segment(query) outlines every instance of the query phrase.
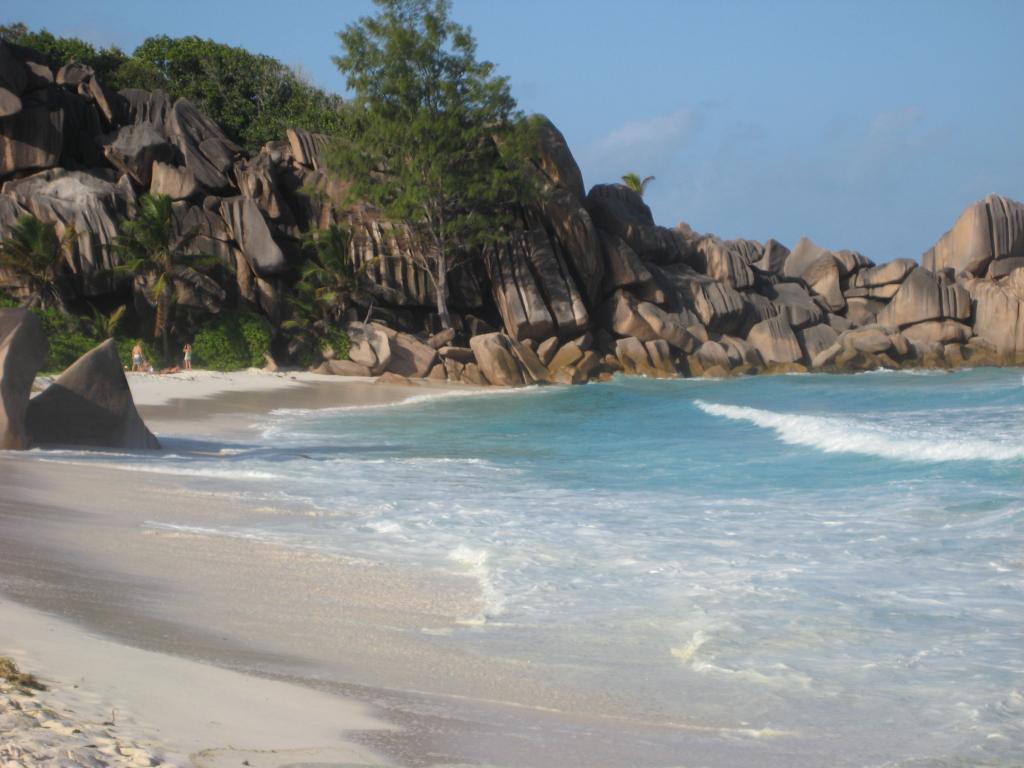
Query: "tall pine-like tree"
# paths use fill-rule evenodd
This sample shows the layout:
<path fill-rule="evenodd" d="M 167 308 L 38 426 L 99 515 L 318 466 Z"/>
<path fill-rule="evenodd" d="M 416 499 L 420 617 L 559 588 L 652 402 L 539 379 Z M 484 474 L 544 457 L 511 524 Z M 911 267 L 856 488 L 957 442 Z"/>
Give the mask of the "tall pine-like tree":
<path fill-rule="evenodd" d="M 483 245 L 500 239 L 514 221 L 519 206 L 534 196 L 533 179 L 525 162 L 532 145 L 531 127 L 517 109 L 506 78 L 496 75 L 494 64 L 476 59 L 476 44 L 470 30 L 450 21 L 448 0 L 376 0 L 378 15 L 361 19 L 339 33 L 344 55 L 333 59 L 355 95 L 344 111 L 344 134 L 328 149 L 329 168 L 351 181 L 350 196 L 374 204 L 393 220 L 407 222 L 419 240 L 414 256 L 430 277 L 436 292 L 438 313 L 443 327 L 450 327 L 448 275 L 463 260 L 479 256 Z"/>

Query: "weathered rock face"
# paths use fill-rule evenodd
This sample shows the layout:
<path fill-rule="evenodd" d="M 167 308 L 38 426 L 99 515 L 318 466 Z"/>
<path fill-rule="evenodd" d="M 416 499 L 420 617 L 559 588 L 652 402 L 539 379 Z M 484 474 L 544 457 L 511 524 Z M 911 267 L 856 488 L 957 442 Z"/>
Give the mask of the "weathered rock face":
<path fill-rule="evenodd" d="M 21 109 L 7 117 L 0 118 L 0 177 L 7 176 L 20 172 L 51 168 L 57 165 L 62 153 L 64 141 L 63 133 L 64 115 L 63 111 L 52 111 L 43 106 L 26 109 Z"/>
<path fill-rule="evenodd" d="M 25 428 L 25 418 L 33 381 L 46 356 L 47 343 L 43 327 L 37 317 L 29 311 L 21 309 L 0 310 L 0 450 L 18 450 L 28 448 L 30 444 Z"/>
<path fill-rule="evenodd" d="M 391 354 L 390 359 L 386 365 L 386 371 L 409 378 L 422 378 L 427 376 L 435 364 L 439 362 L 437 351 L 427 343 L 418 339 L 410 334 L 399 332 L 385 326 L 377 324 L 372 324 L 378 332 L 387 336 Z"/>
<path fill-rule="evenodd" d="M 1024 269 L 1018 269 L 1005 281 L 997 283 L 979 279 L 968 281 L 966 285 L 976 306 L 973 330 L 977 336 L 991 345 L 1005 361 L 1019 363 L 1024 361 Z"/>
<path fill-rule="evenodd" d="M 273 238 L 264 218 L 255 202 L 245 197 L 223 199 L 220 204 L 221 213 L 229 231 L 254 272 L 261 277 L 283 274 L 288 268 L 284 254 Z"/>
<path fill-rule="evenodd" d="M 29 402 L 26 418 L 26 432 L 33 445 L 81 445 L 130 449 L 159 449 L 159 441 L 146 427 L 137 411 L 113 340 L 108 340 L 79 359 L 43 392 Z"/>
<path fill-rule="evenodd" d="M 750 241 L 725 242 L 714 238 L 705 238 L 700 241 L 698 248 L 697 268 L 713 279 L 724 282 L 737 289 L 748 289 L 754 287 L 754 275 L 750 265 L 761 258 L 760 246 Z"/>
<path fill-rule="evenodd" d="M 945 344 L 950 343 L 966 343 L 972 335 L 971 327 L 953 320 L 945 320 L 941 321 L 928 321 L 905 328 L 901 333 L 905 338 L 916 346 L 922 346 L 935 343 Z"/>
<path fill-rule="evenodd" d="M 840 288 L 840 266 L 833 254 L 825 249 L 818 246 L 806 238 L 802 238 L 786 259 L 783 270 L 783 275 L 789 278 L 802 280 L 812 292 L 821 297 L 830 311 L 842 311 L 845 307 L 845 299 Z"/>
<path fill-rule="evenodd" d="M 912 270 L 918 266 L 913 259 L 896 259 L 878 266 L 862 269 L 852 276 L 849 281 L 849 289 L 856 289 L 860 288 L 867 289 L 893 284 L 900 284 Z M 856 295 L 848 290 L 846 296 Z M 865 291 L 864 296 L 870 295 Z"/>
<path fill-rule="evenodd" d="M 487 382 L 493 385 L 514 387 L 523 386 L 526 382 L 518 361 L 512 350 L 512 340 L 504 334 L 492 333 L 473 337 L 470 342 L 480 370 Z"/>
<path fill-rule="evenodd" d="M 534 117 L 540 149 L 532 160 L 542 192 L 538 202 L 518 210 L 507 240 L 484 250 L 448 276 L 455 332 L 423 341 L 438 330 L 435 285 L 425 265 L 426 250 L 410 223 L 388 221 L 374 207 L 349 200 L 350 183 L 326 172 L 327 137 L 294 128 L 256 152 L 244 152 L 189 101 L 174 101 L 161 91 L 110 92 L 88 67 L 72 63 L 54 73 L 37 54 L 0 43 L 0 179 L 9 179 L 0 193 L 0 238 L 25 211 L 55 223 L 60 233 L 73 223 L 81 236 L 67 262 L 77 297 L 122 299 L 128 286 L 107 276 L 116 259 L 108 245 L 144 190 L 173 197 L 176 233 L 195 232 L 194 248 L 217 258 L 219 278 L 234 301 L 262 310 L 274 325 L 283 319 L 304 233 L 338 223 L 350 232 L 350 264 L 365 273 L 368 283 L 354 298 L 359 316 L 369 310 L 388 325 L 353 330 L 352 361 L 330 361 L 324 372 L 370 373 L 482 383 L 491 379 L 509 384 L 555 381 L 574 383 L 620 371 L 673 376 L 677 365 L 689 365 L 694 375 L 733 375 L 764 367 L 797 371 L 799 362 L 827 361 L 830 370 L 905 363 L 912 348 L 936 354 L 947 365 L 972 354 L 1010 359 L 1020 351 L 1017 284 L 1024 281 L 1024 205 L 992 196 L 971 207 L 925 258 L 931 272 L 905 258 L 877 266 L 856 250 L 829 251 L 804 238 L 791 251 L 777 241 L 725 240 L 680 224 L 671 230 L 657 225 L 641 196 L 621 184 L 599 184 L 586 192 L 580 170 L 560 131 L 544 117 Z M 487 335 L 478 354 L 465 339 Z"/>
<path fill-rule="evenodd" d="M 347 329 L 350 340 L 349 360 L 366 368 L 370 375 L 379 375 L 388 369 L 392 357 L 391 344 L 388 336 L 377 324 L 349 323 Z"/>
<path fill-rule="evenodd" d="M 537 132 L 541 150 L 536 162 L 545 179 L 553 186 L 568 191 L 578 203 L 583 201 L 586 193 L 581 172 L 562 134 L 546 116 L 535 115 L 530 118 Z"/>
<path fill-rule="evenodd" d="M 150 187 L 154 162 L 169 163 L 176 157 L 176 151 L 164 135 L 149 124 L 144 124 L 126 126 L 105 137 L 103 141 L 104 153 L 113 166 L 127 174 L 144 187 Z"/>
<path fill-rule="evenodd" d="M 120 223 L 135 206 L 135 197 L 131 185 L 111 182 L 101 176 L 79 171 L 67 171 L 58 168 L 6 183 L 2 192 L 12 198 L 23 208 L 43 221 L 55 224 L 59 235 L 63 235 L 67 226 L 73 225 L 78 235 L 70 254 L 68 269 L 77 277 L 80 290 L 86 295 L 95 295 L 109 290 L 110 282 L 107 272 L 116 265 L 116 258 L 110 247 L 118 233 Z"/>
<path fill-rule="evenodd" d="M 901 327 L 930 320 L 949 319 L 964 321 L 970 318 L 971 310 L 970 296 L 959 284 L 945 285 L 932 273 L 920 267 L 914 269 L 903 282 L 891 301 L 878 315 L 878 322 L 888 326 Z"/>
<path fill-rule="evenodd" d="M 287 137 L 293 157 L 298 164 L 317 170 L 323 168 L 322 152 L 327 142 L 327 136 L 300 129 L 288 128 Z"/>
<path fill-rule="evenodd" d="M 187 100 L 179 99 L 170 110 L 163 129 L 169 140 L 177 147 L 184 160 L 184 165 L 202 187 L 210 192 L 230 194 L 234 189 L 228 175 L 237 155 L 242 150 L 228 140 L 218 126 Z"/>
<path fill-rule="evenodd" d="M 765 242 L 762 252 L 762 256 L 753 266 L 762 271 L 778 275 L 782 274 L 786 260 L 791 252 L 790 249 L 773 239 L 770 239 Z"/>
<path fill-rule="evenodd" d="M 778 283 L 765 288 L 765 294 L 771 301 L 777 311 L 771 314 L 784 314 L 790 325 L 794 328 L 804 328 L 823 322 L 825 313 L 821 306 L 815 302 L 809 292 L 801 285 L 797 283 Z"/>
<path fill-rule="evenodd" d="M 605 266 L 604 252 L 601 240 L 589 214 L 574 194 L 564 189 L 556 188 L 544 202 L 544 214 L 554 234 L 554 238 L 560 247 L 570 271 L 569 277 L 574 278 L 585 298 L 591 305 L 601 297 L 601 289 Z"/>
<path fill-rule="evenodd" d="M 603 290 L 604 294 L 613 293 L 615 289 L 653 284 L 654 279 L 650 271 L 631 248 L 620 237 L 598 230 L 605 262 L 605 277 Z"/>
<path fill-rule="evenodd" d="M 951 267 L 956 274 L 965 272 L 982 277 L 993 261 L 1024 256 L 1024 205 L 1000 196 L 990 195 L 984 199 L 973 204 L 964 211 L 953 226 L 922 258 L 923 267 L 934 272 Z"/>
<path fill-rule="evenodd" d="M 554 335 L 566 339 L 585 330 L 589 322 L 589 313 L 563 258 L 542 227 L 535 227 L 528 231 L 515 233 L 509 243 L 490 248 L 486 251 L 486 263 L 494 301 L 503 320 L 505 328 L 513 338 L 542 340 Z"/>
<path fill-rule="evenodd" d="M 24 66 L 5 41 L 0 40 L 0 119 L 16 114 L 21 111 L 22 107 L 21 95 L 25 89 L 28 79 L 28 74 Z"/>
<path fill-rule="evenodd" d="M 755 348 L 763 361 L 767 364 L 783 364 L 797 362 L 802 359 L 803 353 L 799 341 L 785 317 L 779 316 L 755 324 L 751 329 L 746 339 Z"/>
<path fill-rule="evenodd" d="M 829 324 L 819 324 L 795 331 L 803 353 L 803 360 L 812 361 L 824 350 L 832 346 L 838 338 L 838 334 Z"/>
<path fill-rule="evenodd" d="M 662 264 L 674 263 L 692 258 L 694 250 L 681 234 L 655 225 L 650 210 L 637 193 L 622 184 L 595 185 L 587 194 L 585 205 L 594 223 L 599 229 L 622 238 L 642 259 Z"/>

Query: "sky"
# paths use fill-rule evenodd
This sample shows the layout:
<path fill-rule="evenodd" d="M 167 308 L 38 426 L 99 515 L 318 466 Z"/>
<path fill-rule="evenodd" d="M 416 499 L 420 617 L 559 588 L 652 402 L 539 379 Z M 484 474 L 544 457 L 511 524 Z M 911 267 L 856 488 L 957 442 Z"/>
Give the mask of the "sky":
<path fill-rule="evenodd" d="M 655 176 L 645 195 L 657 222 L 670 227 L 683 220 L 699 232 L 761 240 L 772 237 L 792 247 L 802 235 L 832 249 L 853 248 L 880 262 L 903 257 L 917 258 L 949 227 L 968 204 L 992 192 L 1024 200 L 1024 92 L 1019 31 L 1024 27 L 1024 0 L 931 1 L 689 0 L 453 0 L 452 19 L 473 28 L 479 57 L 495 62 L 525 112 L 546 114 L 563 132 L 589 186 L 616 181 L 626 172 Z M 346 83 L 330 60 L 340 50 L 336 31 L 375 10 L 371 0 L 294 0 L 290 3 L 228 0 L 107 0 L 4 0 L 0 23 L 17 22 L 129 51 L 148 36 L 194 34 L 273 56 L 302 71 L 317 85 L 343 94 Z"/>

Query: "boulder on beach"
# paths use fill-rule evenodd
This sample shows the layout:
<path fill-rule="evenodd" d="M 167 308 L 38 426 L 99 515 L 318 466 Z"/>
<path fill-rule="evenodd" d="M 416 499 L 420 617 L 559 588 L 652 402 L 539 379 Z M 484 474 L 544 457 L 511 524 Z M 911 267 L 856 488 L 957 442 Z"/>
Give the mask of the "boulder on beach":
<path fill-rule="evenodd" d="M 18 450 L 28 448 L 30 443 L 25 428 L 25 418 L 33 381 L 46 356 L 47 344 L 42 324 L 34 314 L 24 309 L 0 310 L 0 450 Z"/>
<path fill-rule="evenodd" d="M 32 445 L 78 445 L 132 449 L 160 449 L 160 443 L 146 426 L 137 411 L 114 341 L 110 338 L 83 356 L 65 371 L 44 391 L 29 401 L 24 428 Z"/>
<path fill-rule="evenodd" d="M 473 337 L 470 342 L 480 371 L 490 384 L 498 386 L 522 386 L 526 383 L 517 358 L 512 350 L 512 340 L 507 335 L 497 332 Z"/>

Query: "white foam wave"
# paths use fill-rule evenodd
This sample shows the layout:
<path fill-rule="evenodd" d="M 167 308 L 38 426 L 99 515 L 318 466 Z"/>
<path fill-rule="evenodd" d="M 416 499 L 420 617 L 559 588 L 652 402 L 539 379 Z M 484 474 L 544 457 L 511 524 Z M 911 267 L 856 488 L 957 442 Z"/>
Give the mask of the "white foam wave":
<path fill-rule="evenodd" d="M 696 406 L 706 413 L 732 420 L 748 422 L 760 427 L 774 430 L 779 438 L 787 444 L 811 447 L 827 453 L 850 453 L 913 462 L 975 461 L 1007 461 L 1024 460 L 1024 445 L 986 440 L 939 433 L 913 436 L 884 427 L 844 418 L 783 413 L 749 407 L 718 404 L 695 400 Z"/>
<path fill-rule="evenodd" d="M 129 472 L 185 477 L 196 477 L 229 480 L 282 480 L 282 475 L 265 471 L 250 469 L 221 469 L 184 465 L 160 464 L 114 463 L 57 459 L 40 459 L 45 462 L 83 466 Z"/>
<path fill-rule="evenodd" d="M 270 412 L 270 416 L 284 417 L 350 412 L 357 412 L 400 408 L 453 399 L 506 396 L 516 395 L 517 396 L 557 392 L 558 388 L 531 386 L 530 387 L 512 388 L 493 387 L 465 390 L 449 390 L 415 395 L 399 401 L 382 403 L 341 406 L 314 409 L 292 408 L 276 409 Z"/>
<path fill-rule="evenodd" d="M 459 623 L 471 625 L 484 624 L 489 620 L 501 615 L 505 609 L 506 600 L 504 595 L 497 589 L 492 578 L 491 570 L 488 564 L 489 554 L 485 549 L 476 549 L 463 545 L 459 545 L 449 553 L 447 559 L 459 565 L 466 573 L 474 578 L 479 585 L 482 599 L 484 604 L 482 613 L 477 616 L 461 619 Z"/>

